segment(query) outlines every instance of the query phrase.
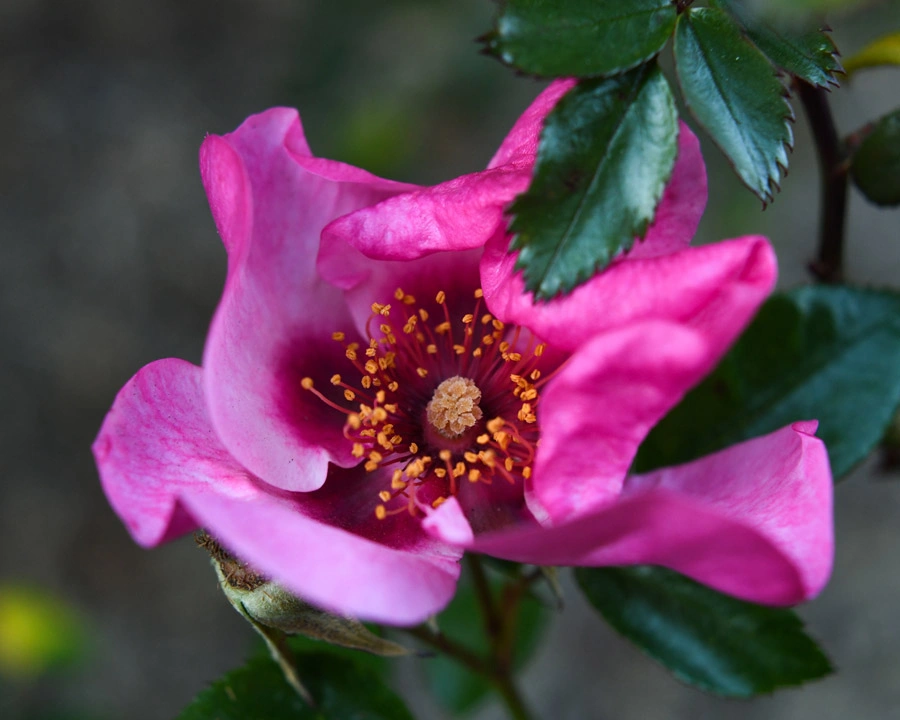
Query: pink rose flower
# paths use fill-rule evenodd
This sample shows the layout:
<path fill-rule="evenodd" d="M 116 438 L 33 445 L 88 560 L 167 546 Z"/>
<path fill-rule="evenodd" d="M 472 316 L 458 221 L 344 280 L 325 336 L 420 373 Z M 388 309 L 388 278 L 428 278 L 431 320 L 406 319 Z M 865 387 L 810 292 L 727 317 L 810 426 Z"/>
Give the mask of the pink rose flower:
<path fill-rule="evenodd" d="M 535 564 L 592 566 L 649 563 L 667 566 L 727 593 L 761 603 L 792 604 L 813 597 L 828 579 L 833 553 L 830 471 L 814 422 L 801 422 L 688 464 L 641 475 L 627 474 L 637 449 L 651 427 L 714 366 L 774 286 L 775 258 L 765 238 L 745 237 L 696 248 L 688 247 L 706 201 L 706 176 L 696 137 L 682 126 L 675 170 L 647 236 L 609 268 L 565 297 L 536 305 L 513 270 L 503 212 L 530 181 L 542 119 L 572 83 L 559 81 L 545 90 L 517 122 L 486 170 L 426 188 L 384 180 L 359 169 L 311 155 L 295 110 L 274 109 L 250 118 L 233 134 L 207 137 L 200 154 L 203 181 L 229 260 L 226 285 L 208 336 L 202 368 L 177 359 L 160 360 L 142 369 L 119 393 L 93 447 L 104 490 L 138 544 L 151 547 L 202 526 L 245 561 L 308 601 L 333 611 L 387 624 L 416 624 L 442 608 L 453 595 L 465 549 Z"/>

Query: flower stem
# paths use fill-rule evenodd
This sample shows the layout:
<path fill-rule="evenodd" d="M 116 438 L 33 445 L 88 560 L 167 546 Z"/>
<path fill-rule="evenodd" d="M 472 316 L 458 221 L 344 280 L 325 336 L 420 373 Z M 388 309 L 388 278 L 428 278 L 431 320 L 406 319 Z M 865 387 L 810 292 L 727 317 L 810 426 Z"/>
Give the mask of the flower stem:
<path fill-rule="evenodd" d="M 818 156 L 821 178 L 821 185 L 818 256 L 810 265 L 810 270 L 821 281 L 827 283 L 841 282 L 843 275 L 843 253 L 848 177 L 848 168 L 837 133 L 825 89 L 815 87 L 801 80 L 796 80 L 797 92 L 805 111 L 814 139 Z"/>

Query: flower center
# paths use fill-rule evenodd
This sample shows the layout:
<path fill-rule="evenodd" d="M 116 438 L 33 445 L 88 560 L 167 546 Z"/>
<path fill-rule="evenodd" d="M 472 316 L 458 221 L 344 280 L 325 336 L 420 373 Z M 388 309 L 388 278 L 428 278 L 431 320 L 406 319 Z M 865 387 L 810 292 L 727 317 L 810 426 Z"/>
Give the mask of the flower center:
<path fill-rule="evenodd" d="M 379 520 L 407 510 L 414 515 L 422 514 L 424 506 L 436 507 L 459 491 L 463 482 L 491 484 L 496 477 L 515 485 L 530 477 L 538 437 L 537 414 L 539 388 L 548 380 L 539 367 L 546 346 L 518 327 L 509 328 L 490 314 L 481 312 L 482 290 L 476 290 L 474 309 L 454 322 L 443 291 L 437 293 L 432 306 L 419 305 L 414 297 L 397 288 L 397 308 L 375 302 L 366 328 L 367 348 L 356 342 L 347 342 L 343 331 L 331 335 L 342 346 L 358 380 L 348 382 L 339 374 L 332 375 L 330 384 L 340 389 L 349 408 L 315 388 L 311 378 L 303 378 L 300 385 L 329 406 L 347 415 L 343 433 L 352 443 L 351 452 L 371 474 L 380 469 L 394 468 L 377 492 L 380 503 L 374 507 Z"/>
<path fill-rule="evenodd" d="M 483 393 L 471 379 L 455 376 L 441 382 L 435 390 L 431 400 L 426 407 L 427 420 L 439 434 L 449 439 L 459 438 L 463 433 L 476 425 L 483 415 L 479 403 Z"/>

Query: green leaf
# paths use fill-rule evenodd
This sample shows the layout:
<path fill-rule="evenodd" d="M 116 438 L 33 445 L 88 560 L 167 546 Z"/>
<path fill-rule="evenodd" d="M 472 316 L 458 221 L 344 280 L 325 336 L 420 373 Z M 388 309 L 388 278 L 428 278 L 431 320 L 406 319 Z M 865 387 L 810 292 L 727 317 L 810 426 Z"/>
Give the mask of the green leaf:
<path fill-rule="evenodd" d="M 855 184 L 871 202 L 880 205 L 891 206 L 900 204 L 900 108 L 879 120 L 872 132 L 866 136 L 852 158 L 851 172 Z"/>
<path fill-rule="evenodd" d="M 739 27 L 726 13 L 717 8 L 692 8 L 679 16 L 674 45 L 677 75 L 688 109 L 728 158 L 741 180 L 765 203 L 770 202 L 779 186 L 781 172 L 788 166 L 788 148 L 792 145 L 793 137 L 789 122 L 793 115 L 785 90 L 766 57 L 743 36 Z"/>
<path fill-rule="evenodd" d="M 412 720 L 412 716 L 399 698 L 381 682 L 377 675 L 348 660 L 324 653 L 297 656 L 297 670 L 316 701 L 315 709 L 306 704 L 287 683 L 277 665 L 270 660 L 255 657 L 243 667 L 227 674 L 202 693 L 183 711 L 177 720 Z"/>
<path fill-rule="evenodd" d="M 455 661 L 441 654 L 423 663 L 430 689 L 441 704 L 456 714 L 466 713 L 486 697 L 493 687 L 483 677 L 474 673 Z M 438 617 L 438 625 L 445 635 L 477 652 L 486 653 L 489 648 L 482 621 L 481 612 L 474 588 L 465 578 L 459 586 L 453 601 Z M 523 666 L 536 648 L 546 620 L 546 612 L 538 600 L 530 596 L 525 596 L 520 601 L 515 638 L 514 664 L 516 668 Z M 501 584 L 494 576 L 490 585 L 496 590 Z"/>
<path fill-rule="evenodd" d="M 818 435 L 825 441 L 834 475 L 838 479 L 867 455 L 882 437 L 900 401 L 900 294 L 837 286 L 810 286 L 772 297 L 718 367 L 654 428 L 641 447 L 634 467 L 639 472 L 688 461 L 738 442 L 771 432 L 796 420 L 819 419 Z"/>
<path fill-rule="evenodd" d="M 713 5 L 725 9 L 738 19 L 743 26 L 748 37 L 776 66 L 819 87 L 838 86 L 835 72 L 842 72 L 842 67 L 837 58 L 837 49 L 830 37 L 822 29 L 803 32 L 794 32 L 778 29 L 763 20 L 749 9 L 743 0 L 714 0 Z"/>
<path fill-rule="evenodd" d="M 541 137 L 534 178 L 528 191 L 517 197 L 509 212 L 515 217 L 509 227 L 515 235 L 510 249 L 520 251 L 516 268 L 524 271 L 525 286 L 542 300 L 574 288 L 632 246 L 635 237 L 645 234 L 673 168 L 677 147 L 677 114 L 669 85 L 655 63 L 610 79 L 583 81 L 565 96 L 548 116 Z"/>
<path fill-rule="evenodd" d="M 764 607 L 741 601 L 721 594 L 667 569 L 648 566 L 625 568 L 578 569 L 575 574 L 579 584 L 591 603 L 615 629 L 684 681 L 709 692 L 732 697 L 747 697 L 820 678 L 833 671 L 829 661 L 813 640 L 804 633 L 801 620 L 790 610 Z"/>
<path fill-rule="evenodd" d="M 900 65 L 900 32 L 895 32 L 883 36 L 866 45 L 863 49 L 846 60 L 845 68 L 848 75 L 865 68 Z"/>
<path fill-rule="evenodd" d="M 507 0 L 496 19 L 494 29 L 482 38 L 487 52 L 496 56 L 503 62 L 527 73 L 548 77 L 572 76 L 589 77 L 614 75 L 645 62 L 661 50 L 675 27 L 676 7 L 668 0 L 632 0 L 625 4 L 618 0 Z"/>

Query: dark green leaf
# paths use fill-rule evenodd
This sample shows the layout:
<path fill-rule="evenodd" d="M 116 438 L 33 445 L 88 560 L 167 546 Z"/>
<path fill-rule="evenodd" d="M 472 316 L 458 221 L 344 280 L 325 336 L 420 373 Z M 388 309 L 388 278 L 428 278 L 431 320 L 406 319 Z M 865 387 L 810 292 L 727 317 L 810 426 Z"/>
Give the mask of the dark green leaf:
<path fill-rule="evenodd" d="M 638 472 L 687 461 L 727 446 L 775 430 L 796 420 L 819 419 L 818 436 L 825 441 L 834 475 L 840 477 L 867 455 L 884 433 L 900 401 L 900 294 L 836 286 L 811 286 L 773 297 L 765 304 L 755 320 L 716 369 L 655 427 L 641 447 L 635 467 Z"/>
<path fill-rule="evenodd" d="M 488 52 L 497 56 L 503 62 L 527 73 L 548 77 L 572 76 L 589 77 L 613 75 L 641 64 L 660 51 L 675 27 L 676 8 L 669 0 L 632 0 L 624 4 L 619 0 L 506 0 L 496 20 L 494 29 L 482 38 Z"/>
<path fill-rule="evenodd" d="M 517 198 L 509 211 L 514 217 L 510 227 L 515 236 L 510 249 L 520 251 L 516 267 L 524 271 L 526 288 L 543 300 L 576 287 L 633 245 L 635 236 L 644 236 L 673 167 L 677 148 L 677 114 L 669 85 L 655 63 L 607 80 L 583 81 L 564 97 L 548 117 L 541 137 L 534 179 L 528 191 Z"/>
<path fill-rule="evenodd" d="M 354 662 L 326 654 L 297 655 L 297 670 L 316 701 L 316 708 L 309 707 L 285 681 L 277 665 L 269 659 L 254 658 L 243 667 L 227 674 L 201 693 L 177 720 L 413 720 L 411 715 L 401 700 L 381 682 L 377 675 L 365 670 Z"/>
<path fill-rule="evenodd" d="M 575 577 L 591 603 L 615 629 L 684 681 L 707 691 L 726 696 L 747 697 L 820 678 L 833 671 L 829 661 L 813 640 L 804 633 L 801 620 L 791 611 L 754 605 L 721 594 L 667 569 L 645 566 L 624 568 L 577 569 Z"/>
<path fill-rule="evenodd" d="M 794 142 L 789 122 L 793 115 L 785 90 L 766 57 L 742 35 L 739 26 L 719 8 L 692 8 L 680 16 L 675 36 L 675 55 L 677 74 L 689 110 L 731 162 L 742 181 L 765 203 L 772 201 L 774 191 L 778 189 L 782 170 L 788 166 L 788 149 Z"/>
<path fill-rule="evenodd" d="M 713 5 L 726 9 L 742 23 L 749 38 L 776 66 L 819 87 L 838 86 L 834 73 L 843 71 L 837 57 L 837 49 L 830 37 L 822 30 L 799 32 L 777 29 L 751 12 L 743 0 L 714 0 Z"/>
<path fill-rule="evenodd" d="M 439 654 L 432 659 L 424 660 L 424 665 L 429 685 L 436 698 L 453 713 L 462 714 L 471 709 L 491 691 L 491 686 L 483 677 L 475 674 L 457 662 Z M 474 589 L 469 582 L 462 582 L 452 602 L 438 617 L 438 624 L 444 634 L 477 652 L 485 653 L 488 649 L 488 641 L 484 631 L 480 610 Z M 514 656 L 515 667 L 521 667 L 536 649 L 546 618 L 543 606 L 534 597 L 526 596 L 521 601 L 517 621 L 516 644 Z M 496 589 L 501 584 L 492 577 L 492 586 Z"/>
<path fill-rule="evenodd" d="M 851 169 L 854 182 L 870 201 L 879 205 L 900 205 L 900 110 L 896 110 L 879 120 L 874 129 L 864 140 L 853 156 Z"/>

